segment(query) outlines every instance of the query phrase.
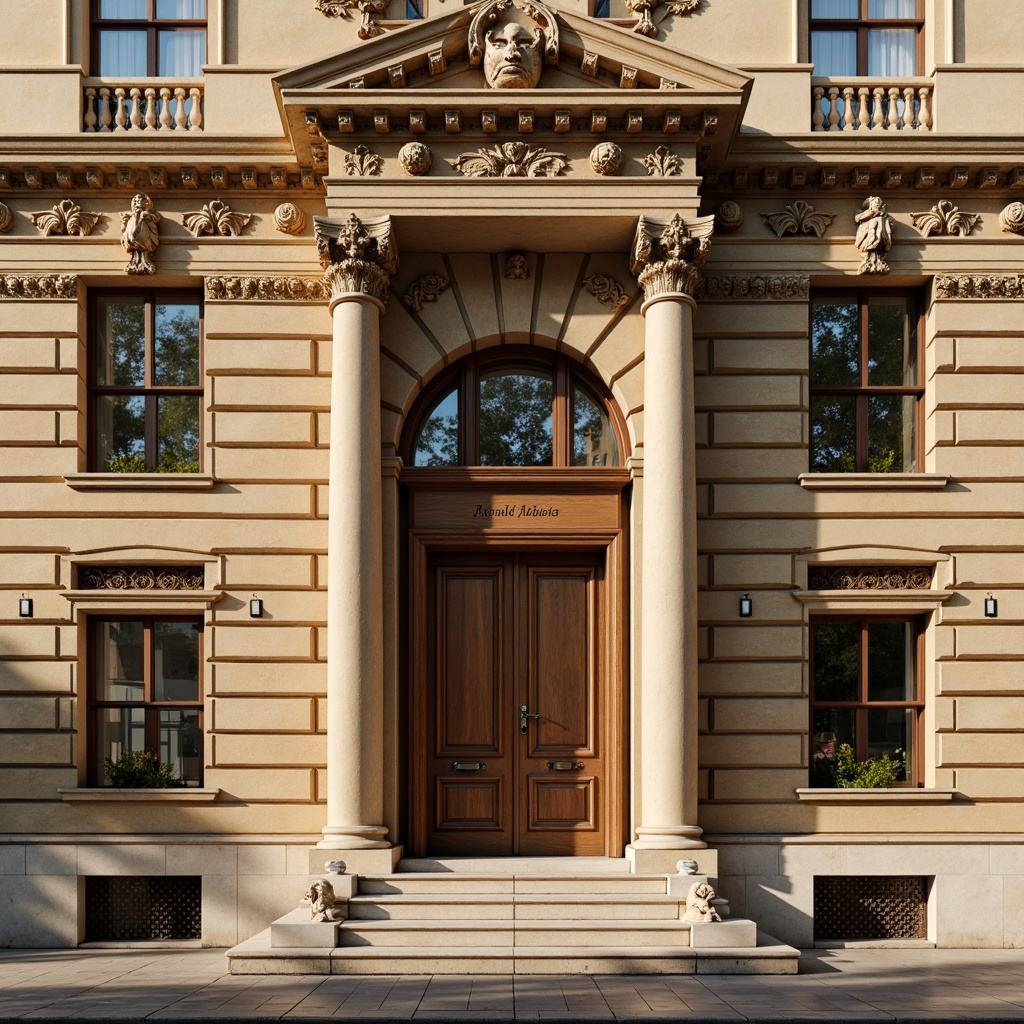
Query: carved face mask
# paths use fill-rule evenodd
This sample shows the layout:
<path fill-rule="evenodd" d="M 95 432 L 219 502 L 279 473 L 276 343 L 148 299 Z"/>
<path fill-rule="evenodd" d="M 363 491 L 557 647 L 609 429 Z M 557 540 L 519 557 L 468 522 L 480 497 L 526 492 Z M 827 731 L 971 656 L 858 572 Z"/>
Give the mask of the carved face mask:
<path fill-rule="evenodd" d="M 538 84 L 542 68 L 542 57 L 541 48 L 543 37 L 539 31 L 532 35 L 522 26 L 513 21 L 499 26 L 486 34 L 483 64 L 485 79 L 490 87 L 499 89 L 532 88 Z"/>

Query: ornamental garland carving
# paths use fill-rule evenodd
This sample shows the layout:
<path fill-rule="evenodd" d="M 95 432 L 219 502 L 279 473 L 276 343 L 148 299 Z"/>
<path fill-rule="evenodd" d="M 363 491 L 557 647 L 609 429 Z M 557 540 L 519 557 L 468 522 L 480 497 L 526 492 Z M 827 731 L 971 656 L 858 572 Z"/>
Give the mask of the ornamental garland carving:
<path fill-rule="evenodd" d="M 59 235 L 78 236 L 83 237 L 88 236 L 103 218 L 104 214 L 93 214 L 84 212 L 80 206 L 68 198 L 56 204 L 51 210 L 28 213 L 31 220 L 43 236 Z"/>
<path fill-rule="evenodd" d="M 187 230 L 196 238 L 206 235 L 240 236 L 245 227 L 252 221 L 254 215 L 233 212 L 227 203 L 215 198 L 198 210 L 183 214 L 183 223 Z"/>
<path fill-rule="evenodd" d="M 346 154 L 344 164 L 347 176 L 376 176 L 381 174 L 384 166 L 383 158 L 369 150 L 365 145 L 359 144 L 354 148 L 354 152 Z"/>
<path fill-rule="evenodd" d="M 429 274 L 421 277 L 412 284 L 403 298 L 406 304 L 417 313 L 422 310 L 423 302 L 436 302 L 439 296 L 450 288 L 450 280 L 442 275 L 434 274 Z"/>
<path fill-rule="evenodd" d="M 323 302 L 329 298 L 329 290 L 323 279 L 286 277 L 214 277 L 205 279 L 205 294 L 207 299 L 238 300 L 294 300 Z"/>
<path fill-rule="evenodd" d="M 386 304 L 390 277 L 398 268 L 397 248 L 391 233 L 391 219 L 387 216 L 361 221 L 353 212 L 346 221 L 322 217 L 314 217 L 315 231 L 321 264 L 325 269 L 324 279 L 330 289 L 332 298 L 354 293 L 369 295 Z"/>
<path fill-rule="evenodd" d="M 808 590 L 899 590 L 929 589 L 932 581 L 931 568 L 918 566 L 829 566 L 810 566 L 808 572 Z"/>
<path fill-rule="evenodd" d="M 1024 277 L 1019 275 L 1001 276 L 997 275 L 977 276 L 960 275 L 954 276 L 939 276 L 935 280 L 936 295 L 940 298 L 973 299 L 1005 298 L 1016 299 L 1024 298 Z"/>
<path fill-rule="evenodd" d="M 912 222 L 926 238 L 931 235 L 957 235 L 963 237 L 968 236 L 981 219 L 980 215 L 963 213 L 949 200 L 940 200 L 927 212 L 911 213 Z"/>
<path fill-rule="evenodd" d="M 202 590 L 204 583 L 204 570 L 202 566 L 138 566 L 134 565 L 120 566 L 79 566 L 78 575 L 78 587 L 83 590 Z"/>
<path fill-rule="evenodd" d="M 454 168 L 466 177 L 552 177 L 564 174 L 569 165 L 565 154 L 550 152 L 542 148 L 534 148 L 523 142 L 500 143 L 489 149 L 480 149 L 475 153 L 466 153 L 453 160 L 449 161 Z"/>
<path fill-rule="evenodd" d="M 608 276 L 599 274 L 594 274 L 584 279 L 582 283 L 587 292 L 595 297 L 600 303 L 613 306 L 616 311 L 629 304 L 630 299 L 629 295 L 620 283 Z"/>
<path fill-rule="evenodd" d="M 361 23 L 357 33 L 360 39 L 368 39 L 385 32 L 374 20 L 374 16 L 382 15 L 386 9 L 388 0 L 316 0 L 315 9 L 329 17 L 350 17 L 353 9 L 358 9 L 361 14 Z"/>
<path fill-rule="evenodd" d="M 712 300 L 750 300 L 754 301 L 790 299 L 805 299 L 809 298 L 810 282 L 810 275 L 791 275 L 789 276 L 759 276 L 743 277 L 721 276 L 703 278 L 694 296 L 697 299 Z"/>
<path fill-rule="evenodd" d="M 714 223 L 714 215 L 686 221 L 677 213 L 667 224 L 640 216 L 631 253 L 631 272 L 636 276 L 648 299 L 664 294 L 683 293 L 694 296 L 700 281 L 702 269 L 707 260 Z"/>
<path fill-rule="evenodd" d="M 76 275 L 58 275 L 20 276 L 6 275 L 0 277 L 0 298 L 39 299 L 57 298 L 62 299 L 78 299 L 78 279 Z"/>
<path fill-rule="evenodd" d="M 1001 230 L 1009 233 L 1024 234 L 1024 203 L 1016 201 L 1007 205 L 1001 212 L 999 216 L 999 222 Z"/>
<path fill-rule="evenodd" d="M 785 234 L 815 234 L 817 238 L 822 238 L 836 215 L 816 212 L 812 205 L 803 200 L 797 200 L 778 213 L 770 214 L 760 213 L 766 224 L 779 237 Z"/>
<path fill-rule="evenodd" d="M 680 174 L 683 168 L 683 161 L 663 145 L 656 148 L 654 152 L 645 156 L 643 162 L 649 176 L 676 176 Z"/>

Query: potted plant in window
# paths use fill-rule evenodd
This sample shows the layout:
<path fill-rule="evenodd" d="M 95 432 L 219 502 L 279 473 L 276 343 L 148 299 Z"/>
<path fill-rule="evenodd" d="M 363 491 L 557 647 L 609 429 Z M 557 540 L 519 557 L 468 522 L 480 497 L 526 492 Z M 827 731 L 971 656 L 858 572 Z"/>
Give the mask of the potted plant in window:
<path fill-rule="evenodd" d="M 162 762 L 152 752 L 124 750 L 116 761 L 108 756 L 104 761 L 104 774 L 114 788 L 166 788 L 178 785 L 173 766 Z"/>
<path fill-rule="evenodd" d="M 811 758 L 811 786 L 817 788 L 889 788 L 898 784 L 904 772 L 904 756 L 902 750 L 896 750 L 893 754 L 883 753 L 863 761 L 857 761 L 850 744 L 831 742 L 820 743 Z"/>

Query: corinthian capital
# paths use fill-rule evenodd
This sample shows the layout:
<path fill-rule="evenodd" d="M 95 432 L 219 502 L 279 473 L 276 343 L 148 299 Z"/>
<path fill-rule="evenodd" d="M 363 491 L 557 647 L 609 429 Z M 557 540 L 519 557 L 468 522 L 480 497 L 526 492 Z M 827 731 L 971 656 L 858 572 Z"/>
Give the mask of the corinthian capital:
<path fill-rule="evenodd" d="M 353 212 L 347 220 L 319 217 L 315 217 L 315 233 L 321 265 L 325 268 L 324 280 L 330 289 L 332 302 L 354 293 L 370 296 L 386 304 L 390 277 L 398 268 L 398 254 L 392 234 L 390 216 L 385 216 L 361 221 Z"/>
<path fill-rule="evenodd" d="M 714 215 L 686 221 L 678 213 L 668 223 L 640 217 L 630 256 L 632 273 L 636 275 L 648 301 L 662 295 L 683 293 L 693 297 L 701 278 L 701 272 L 708 255 L 714 223 Z"/>

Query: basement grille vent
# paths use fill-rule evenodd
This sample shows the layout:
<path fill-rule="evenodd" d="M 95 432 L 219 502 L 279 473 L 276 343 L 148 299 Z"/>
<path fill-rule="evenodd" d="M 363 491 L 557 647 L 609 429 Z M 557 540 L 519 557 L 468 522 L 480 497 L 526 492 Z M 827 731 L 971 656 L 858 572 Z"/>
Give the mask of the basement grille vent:
<path fill-rule="evenodd" d="M 86 941 L 140 941 L 201 939 L 201 876 L 127 877 L 91 876 L 86 878 Z"/>
<path fill-rule="evenodd" d="M 919 876 L 814 876 L 814 941 L 841 940 L 922 939 L 927 937 L 926 914 L 927 878 Z"/>

